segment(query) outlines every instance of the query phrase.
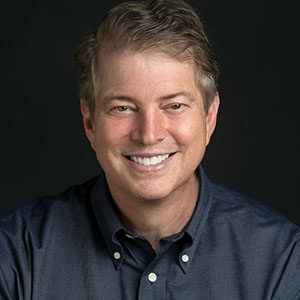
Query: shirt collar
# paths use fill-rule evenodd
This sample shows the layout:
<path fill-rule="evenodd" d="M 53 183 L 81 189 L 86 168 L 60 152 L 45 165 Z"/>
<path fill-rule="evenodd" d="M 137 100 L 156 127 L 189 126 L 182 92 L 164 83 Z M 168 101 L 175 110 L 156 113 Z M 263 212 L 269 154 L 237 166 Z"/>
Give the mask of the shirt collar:
<path fill-rule="evenodd" d="M 117 239 L 116 236 L 119 231 L 124 230 L 126 233 L 126 230 L 119 219 L 113 206 L 113 202 L 106 181 L 104 172 L 102 171 L 99 176 L 91 192 L 91 200 L 96 219 L 99 227 L 116 269 L 118 269 L 122 263 L 123 257 L 123 250 L 121 245 Z"/>
<path fill-rule="evenodd" d="M 121 231 L 132 236 L 135 236 L 125 228 L 118 217 L 115 210 L 109 189 L 107 185 L 104 172 L 102 171 L 91 192 L 91 200 L 97 222 L 116 269 L 119 269 L 123 259 L 123 249 L 117 238 L 117 233 Z M 184 273 L 187 273 L 192 262 L 200 237 L 202 231 L 207 219 L 211 204 L 211 185 L 201 165 L 196 171 L 200 182 L 199 192 L 196 207 L 190 220 L 182 232 L 164 239 L 174 241 L 185 238 L 185 242 L 178 258 L 178 262 Z M 188 261 L 185 259 L 182 260 L 183 256 L 188 257 Z"/>
<path fill-rule="evenodd" d="M 200 182 L 199 190 L 198 199 L 195 209 L 192 216 L 190 220 L 184 229 L 185 234 L 189 237 L 190 242 L 185 243 L 182 249 L 178 258 L 178 261 L 184 273 L 188 272 L 193 260 L 197 247 L 200 242 L 200 237 L 208 217 L 209 212 L 211 207 L 211 200 L 212 196 L 211 185 L 210 181 L 205 174 L 202 166 L 200 165 L 196 171 Z M 188 261 L 184 261 L 183 256 L 188 257 Z"/>

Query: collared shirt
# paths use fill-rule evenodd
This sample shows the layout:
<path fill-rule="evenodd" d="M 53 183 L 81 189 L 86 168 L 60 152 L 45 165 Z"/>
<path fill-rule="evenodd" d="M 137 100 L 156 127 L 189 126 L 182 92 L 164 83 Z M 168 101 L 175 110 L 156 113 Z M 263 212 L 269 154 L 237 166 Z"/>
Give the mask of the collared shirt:
<path fill-rule="evenodd" d="M 260 204 L 211 181 L 205 175 L 200 167 L 197 172 L 201 183 L 197 205 L 191 219 L 183 230 L 176 234 L 162 239 L 156 254 L 146 239 L 131 232 L 124 227 L 119 218 L 110 195 L 103 173 L 84 184 L 71 187 L 62 194 L 52 197 L 44 197 L 10 213 L 0 216 L 0 299 L 50 300 L 121 299 L 211 299 L 300 300 L 300 229 L 285 218 Z"/>

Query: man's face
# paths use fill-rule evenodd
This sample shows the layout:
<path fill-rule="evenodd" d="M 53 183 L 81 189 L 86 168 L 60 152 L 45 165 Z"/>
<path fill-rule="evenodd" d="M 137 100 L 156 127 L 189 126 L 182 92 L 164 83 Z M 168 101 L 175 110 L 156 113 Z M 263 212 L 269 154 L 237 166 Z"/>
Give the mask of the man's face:
<path fill-rule="evenodd" d="M 192 62 L 180 62 L 169 57 L 159 51 L 154 50 L 140 53 L 108 54 L 101 56 L 99 65 L 101 81 L 100 93 L 97 98 L 94 119 L 91 120 L 89 110 L 82 100 L 82 107 L 85 129 L 89 140 L 106 175 L 107 181 L 113 195 L 120 198 L 125 197 L 149 199 L 157 199 L 166 197 L 179 190 L 188 190 L 195 181 L 195 170 L 201 161 L 210 138 L 215 126 L 219 100 L 216 96 L 208 114 L 205 114 L 201 94 L 195 82 L 195 71 Z"/>

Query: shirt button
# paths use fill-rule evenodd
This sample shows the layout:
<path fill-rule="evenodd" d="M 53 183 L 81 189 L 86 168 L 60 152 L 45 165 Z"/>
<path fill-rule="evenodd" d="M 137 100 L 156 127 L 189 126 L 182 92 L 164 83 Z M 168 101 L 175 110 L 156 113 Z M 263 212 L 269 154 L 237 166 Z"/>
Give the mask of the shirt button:
<path fill-rule="evenodd" d="M 184 256 L 183 254 L 181 258 L 184 263 L 187 263 L 189 260 L 189 256 L 186 254 L 184 254 Z"/>
<path fill-rule="evenodd" d="M 151 272 L 148 276 L 148 280 L 153 283 L 157 280 L 157 275 L 156 274 L 152 272 L 152 274 Z"/>
<path fill-rule="evenodd" d="M 117 251 L 116 252 L 115 251 L 113 255 L 116 260 L 119 260 L 121 258 L 121 254 Z"/>

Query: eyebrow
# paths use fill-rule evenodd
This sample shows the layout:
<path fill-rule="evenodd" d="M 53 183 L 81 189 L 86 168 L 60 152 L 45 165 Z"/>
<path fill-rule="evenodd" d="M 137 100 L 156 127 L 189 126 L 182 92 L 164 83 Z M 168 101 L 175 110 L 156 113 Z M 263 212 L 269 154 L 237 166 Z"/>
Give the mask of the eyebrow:
<path fill-rule="evenodd" d="M 114 100 L 116 100 L 131 101 L 135 99 L 133 98 L 128 96 L 122 95 L 109 95 L 107 96 L 106 96 L 101 99 L 101 103 L 105 105 L 106 104 Z"/>
<path fill-rule="evenodd" d="M 185 91 L 183 91 L 176 93 L 167 95 L 165 96 L 160 97 L 159 99 L 164 100 L 168 100 L 181 96 L 183 96 L 187 98 L 192 102 L 194 102 L 196 100 L 194 96 L 190 93 Z"/>
<path fill-rule="evenodd" d="M 168 100 L 173 99 L 177 97 L 183 96 L 187 98 L 192 103 L 196 101 L 195 97 L 190 93 L 185 91 L 181 91 L 176 93 L 165 95 L 158 98 L 161 100 Z M 101 102 L 105 105 L 111 101 L 115 100 L 128 101 L 132 101 L 136 99 L 129 96 L 123 95 L 119 94 L 121 95 L 115 94 L 117 95 L 109 95 L 104 97 Z"/>

